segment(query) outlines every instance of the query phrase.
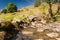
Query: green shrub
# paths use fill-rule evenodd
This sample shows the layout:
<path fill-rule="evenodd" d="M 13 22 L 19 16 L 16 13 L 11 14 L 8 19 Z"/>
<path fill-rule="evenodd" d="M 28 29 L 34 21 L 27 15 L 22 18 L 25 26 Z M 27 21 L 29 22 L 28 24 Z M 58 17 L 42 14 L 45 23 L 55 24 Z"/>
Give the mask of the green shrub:
<path fill-rule="evenodd" d="M 11 3 L 10 2 L 6 8 L 8 13 L 18 12 L 17 11 L 17 6 L 15 4 Z"/>
<path fill-rule="evenodd" d="M 41 5 L 39 4 L 41 4 L 39 0 L 37 0 L 36 2 L 35 0 L 34 7 L 37 7 Z"/>
<path fill-rule="evenodd" d="M 3 13 L 10 13 L 17 12 L 17 6 L 15 4 L 11 3 L 9 3 L 7 7 L 0 12 Z"/>
<path fill-rule="evenodd" d="M 7 11 L 8 10 L 4 9 L 0 12 L 3 13 L 7 13 Z"/>

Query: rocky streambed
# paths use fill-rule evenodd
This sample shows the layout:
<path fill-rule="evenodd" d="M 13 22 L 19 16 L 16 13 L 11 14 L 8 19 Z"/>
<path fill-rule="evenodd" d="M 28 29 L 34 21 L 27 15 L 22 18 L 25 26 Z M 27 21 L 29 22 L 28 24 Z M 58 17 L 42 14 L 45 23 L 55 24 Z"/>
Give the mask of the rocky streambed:
<path fill-rule="evenodd" d="M 15 39 L 18 40 L 60 40 L 60 23 L 55 23 L 57 22 L 53 23 L 41 23 L 33 22 L 35 23 L 31 24 L 32 25 L 28 27 L 21 31 L 23 32 L 19 33 L 17 38 Z M 22 35 L 21 36 L 21 34 L 22 34 Z"/>
<path fill-rule="evenodd" d="M 15 19 L 10 22 L 5 22 L 4 19 L 1 23 L 0 21 L 1 25 L 0 23 L 0 40 L 56 40 L 60 40 L 60 23 L 54 22 L 52 23 L 48 22 L 50 23 L 46 23 L 46 21 L 42 20 L 43 21 L 39 20 L 34 20 L 34 19 L 28 23 L 24 21 L 20 21 L 20 20 Z M 4 22 L 3 23 L 3 21 L 4 21 Z M 2 31 L 2 29 L 3 29 L 3 30 Z M 20 30 L 20 31 L 19 32 L 19 30 Z M 7 39 L 5 39 L 5 38 L 6 38 Z"/>

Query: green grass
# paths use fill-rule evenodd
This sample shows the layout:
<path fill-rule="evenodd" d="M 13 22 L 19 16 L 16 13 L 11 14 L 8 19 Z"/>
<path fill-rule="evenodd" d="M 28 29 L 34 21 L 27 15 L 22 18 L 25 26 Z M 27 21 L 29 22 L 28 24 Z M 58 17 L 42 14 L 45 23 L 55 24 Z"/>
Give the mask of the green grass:
<path fill-rule="evenodd" d="M 21 20 L 25 19 L 27 15 L 28 16 L 33 14 L 31 13 L 26 14 L 28 15 L 22 14 L 22 13 L 18 15 L 18 14 L 13 15 L 12 13 L 7 13 L 9 14 L 0 14 L 0 19 L 5 19 L 6 21 L 10 21 L 14 18 Z"/>

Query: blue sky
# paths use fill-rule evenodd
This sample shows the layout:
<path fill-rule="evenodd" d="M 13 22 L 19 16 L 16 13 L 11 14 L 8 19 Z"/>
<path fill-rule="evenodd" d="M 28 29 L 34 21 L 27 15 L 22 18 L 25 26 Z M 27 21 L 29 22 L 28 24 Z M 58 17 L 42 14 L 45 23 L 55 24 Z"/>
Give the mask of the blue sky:
<path fill-rule="evenodd" d="M 4 9 L 8 4 L 10 2 L 11 2 L 17 5 L 18 8 L 21 8 L 27 6 L 35 4 L 34 3 L 34 1 L 32 0 L 0 0 L 0 10 Z"/>

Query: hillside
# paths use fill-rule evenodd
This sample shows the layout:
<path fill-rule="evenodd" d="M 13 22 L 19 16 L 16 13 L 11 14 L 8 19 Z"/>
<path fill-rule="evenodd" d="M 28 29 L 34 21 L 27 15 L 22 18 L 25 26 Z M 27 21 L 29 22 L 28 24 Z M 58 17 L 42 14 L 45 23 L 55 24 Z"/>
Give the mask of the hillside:
<path fill-rule="evenodd" d="M 5 39 L 3 38 L 7 38 L 4 40 L 9 40 L 13 39 L 11 40 L 21 40 L 19 39 L 24 40 L 60 40 L 60 17 L 59 19 L 60 16 L 56 16 L 56 20 L 57 19 L 55 22 L 51 22 L 54 20 L 52 18 L 49 23 L 48 21 L 47 23 L 47 19 L 49 16 L 48 17 L 49 13 L 48 11 L 49 7 L 48 4 L 42 4 L 38 7 L 34 7 L 33 5 L 22 8 L 17 11 L 19 12 L 9 13 L 5 13 L 7 14 L 1 13 L 0 16 L 0 33 L 1 35 L 0 36 L 1 40 L 3 40 Z M 57 11 L 57 7 L 58 5 L 57 4 L 53 4 L 52 7 L 53 12 L 54 16 L 56 11 Z"/>
<path fill-rule="evenodd" d="M 47 4 L 42 4 L 38 7 L 34 7 L 33 5 L 22 8 L 17 11 L 19 12 L 12 13 L 2 14 L 1 12 L 0 17 L 0 19 L 4 19 L 8 21 L 9 21 L 15 18 L 22 20 L 23 19 L 26 17 L 30 16 L 31 15 L 41 16 L 45 16 L 49 14 L 48 11 L 49 8 Z M 53 4 L 52 9 L 54 13 L 56 12 L 57 8 L 57 4 Z"/>

